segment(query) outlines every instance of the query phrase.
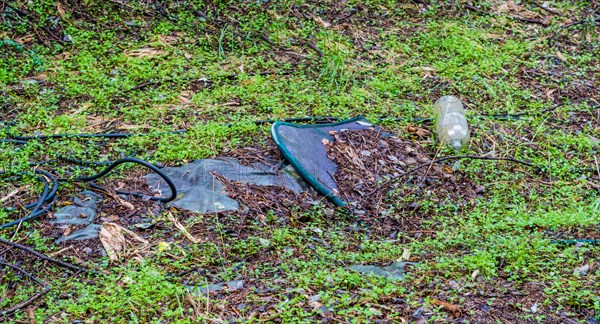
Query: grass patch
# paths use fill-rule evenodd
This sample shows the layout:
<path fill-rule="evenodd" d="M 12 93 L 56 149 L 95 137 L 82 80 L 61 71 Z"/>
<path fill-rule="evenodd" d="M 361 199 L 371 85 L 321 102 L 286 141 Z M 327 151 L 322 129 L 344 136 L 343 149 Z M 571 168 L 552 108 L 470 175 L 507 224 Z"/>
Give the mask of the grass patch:
<path fill-rule="evenodd" d="M 384 234 L 367 219 L 352 217 L 332 208 L 298 209 L 283 217 L 272 211 L 255 220 L 238 213 L 219 215 L 176 212 L 177 217 L 202 243 L 192 244 L 166 217 L 167 210 L 150 217 L 151 229 L 129 228 L 152 241 L 148 249 L 116 265 L 100 254 L 99 243 L 71 247 L 73 255 L 47 237 L 48 217 L 0 235 L 73 262 L 81 259 L 97 266 L 102 274 L 75 276 L 5 251 L 1 258 L 20 261 L 54 288 L 32 307 L 33 320 L 63 322 L 78 320 L 123 322 L 270 321 L 375 321 L 452 320 L 478 322 L 551 322 L 600 320 L 598 246 L 589 244 L 555 245 L 552 240 L 598 239 L 600 207 L 598 164 L 598 31 L 592 15 L 599 10 L 588 2 L 561 1 L 549 4 L 558 16 L 531 3 L 436 1 L 426 4 L 391 1 L 332 2 L 265 1 L 200 3 L 32 1 L 6 4 L 0 23 L 0 136 L 67 133 L 128 132 L 143 134 L 124 139 L 70 139 L 30 141 L 27 145 L 0 142 L 0 169 L 9 172 L 31 172 L 32 162 L 51 161 L 65 155 L 88 161 L 106 161 L 132 155 L 168 166 L 228 154 L 247 147 L 267 148 L 268 127 L 253 125 L 252 120 L 312 116 L 406 118 L 398 122 L 383 121 L 386 127 L 435 151 L 434 136 L 414 137 L 414 127 L 430 128 L 411 119 L 432 116 L 432 103 L 443 94 L 456 94 L 465 104 L 473 137 L 468 154 L 519 158 L 537 165 L 533 168 L 504 162 L 469 160 L 446 165 L 483 188 L 474 198 L 459 202 L 453 195 L 439 196 L 429 187 L 409 195 L 389 192 L 389 219 L 395 226 Z M 352 264 L 386 264 L 405 261 L 418 263 L 407 268 L 406 279 L 397 282 L 348 270 Z M 0 307 L 26 300 L 35 290 L 18 275 L 0 274 Z M 33 176 L 0 182 L 0 199 L 22 186 L 29 188 L 5 204 L 17 207 L 40 190 Z M 53 169 L 67 178 L 92 173 L 101 167 L 76 168 L 62 161 L 36 166 Z M 198 295 L 193 289 L 242 280 L 244 284 Z M 83 187 L 65 182 L 59 189 L 59 204 Z M 138 169 L 122 167 L 109 179 L 117 185 Z M 31 320 L 31 314 L 24 310 L 2 320 L 17 322 Z M 0 209 L 0 223 L 20 215 Z M 495 115 L 523 113 L 519 118 L 499 118 Z M 174 135 L 165 132 L 185 129 L 186 133 Z M 136 208 L 153 208 L 135 200 Z M 584 17 L 584 22 L 566 27 Z"/>

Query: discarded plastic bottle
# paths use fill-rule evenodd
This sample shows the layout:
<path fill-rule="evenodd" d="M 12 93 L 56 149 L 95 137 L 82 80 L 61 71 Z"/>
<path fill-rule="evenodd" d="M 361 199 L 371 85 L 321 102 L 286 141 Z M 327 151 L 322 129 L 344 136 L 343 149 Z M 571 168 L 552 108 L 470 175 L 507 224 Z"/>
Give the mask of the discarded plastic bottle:
<path fill-rule="evenodd" d="M 440 142 L 450 146 L 456 151 L 460 151 L 469 144 L 470 134 L 468 125 L 462 103 L 457 97 L 449 95 L 450 96 L 444 96 L 437 100 L 434 106 L 436 122 L 436 131 Z"/>

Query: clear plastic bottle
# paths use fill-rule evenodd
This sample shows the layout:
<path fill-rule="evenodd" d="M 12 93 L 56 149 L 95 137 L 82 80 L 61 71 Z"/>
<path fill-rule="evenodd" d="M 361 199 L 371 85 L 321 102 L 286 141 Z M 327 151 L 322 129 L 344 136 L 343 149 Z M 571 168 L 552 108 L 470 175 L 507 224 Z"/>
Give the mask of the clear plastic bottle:
<path fill-rule="evenodd" d="M 450 146 L 456 151 L 461 151 L 463 148 L 468 146 L 470 138 L 470 133 L 463 106 L 460 100 L 456 96 L 444 96 L 437 100 L 434 106 L 435 111 L 436 131 L 440 142 Z"/>

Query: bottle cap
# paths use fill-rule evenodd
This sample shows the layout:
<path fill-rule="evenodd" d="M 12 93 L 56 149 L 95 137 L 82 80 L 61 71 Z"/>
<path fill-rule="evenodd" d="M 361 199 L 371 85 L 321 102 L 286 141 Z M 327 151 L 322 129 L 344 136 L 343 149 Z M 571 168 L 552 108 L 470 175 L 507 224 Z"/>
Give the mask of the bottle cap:
<path fill-rule="evenodd" d="M 456 151 L 460 151 L 462 148 L 462 143 L 458 140 L 453 140 L 450 144 L 451 147 Z"/>

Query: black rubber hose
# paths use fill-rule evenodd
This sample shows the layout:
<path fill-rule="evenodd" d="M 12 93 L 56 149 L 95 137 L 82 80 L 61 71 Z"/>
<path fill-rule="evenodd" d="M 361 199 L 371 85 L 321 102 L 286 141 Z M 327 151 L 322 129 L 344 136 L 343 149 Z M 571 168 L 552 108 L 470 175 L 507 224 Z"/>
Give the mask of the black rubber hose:
<path fill-rule="evenodd" d="M 134 136 L 145 135 L 136 133 L 103 133 L 81 134 L 57 134 L 45 135 L 23 136 L 14 135 L 8 131 L 10 126 L 14 123 L 7 123 L 5 127 L 8 137 L 11 137 L 13 143 L 23 144 L 30 140 L 35 140 L 71 138 L 126 138 Z M 272 119 L 258 120 L 251 122 L 257 125 L 270 124 L 278 121 L 287 122 L 318 122 L 316 123 L 338 121 L 343 118 L 328 116 L 309 116 L 305 117 L 278 119 Z M 507 113 L 505 114 L 485 114 L 477 115 L 477 118 L 483 119 L 487 118 L 499 120 L 505 120 L 512 121 L 521 120 L 521 117 L 530 115 L 527 113 L 521 113 L 511 114 Z M 421 118 L 417 117 L 411 118 L 387 118 L 383 117 L 376 120 L 381 121 L 398 121 L 426 122 L 432 122 L 434 118 Z M 180 134 L 188 132 L 188 129 L 174 131 L 157 133 L 157 135 L 174 134 Z M 4 139 L 0 141 L 9 142 L 10 140 Z M 232 126 L 235 124 L 225 124 L 225 126 Z"/>
<path fill-rule="evenodd" d="M 50 211 L 57 199 L 56 195 L 55 198 L 47 205 L 38 209 L 37 211 L 33 212 L 22 218 L 0 225 L 0 230 L 3 229 L 21 224 L 22 223 L 27 222 L 36 218 Z"/>
<path fill-rule="evenodd" d="M 68 138 L 128 138 L 134 136 L 139 136 L 145 134 L 131 133 L 104 133 L 82 134 L 58 134 L 44 135 L 24 136 L 20 136 L 8 133 L 8 136 L 20 144 L 25 143 L 31 140 L 59 139 Z M 317 116 L 315 117 L 309 117 L 289 118 L 280 120 L 285 122 L 328 122 L 340 120 L 341 118 L 324 116 L 324 117 Z M 271 119 L 265 120 L 257 120 L 251 123 L 258 125 L 271 124 L 279 120 Z M 173 134 L 182 134 L 188 132 L 188 129 L 158 133 L 158 135 Z M 235 124 L 225 124 L 226 126 L 232 127 Z"/>
<path fill-rule="evenodd" d="M 169 202 L 175 199 L 177 195 L 176 187 L 170 178 L 157 167 L 145 161 L 135 158 L 128 157 L 113 162 L 107 167 L 99 173 L 91 176 L 70 179 L 64 178 L 58 179 L 48 172 L 41 170 L 35 170 L 35 172 L 43 176 L 36 176 L 44 185 L 43 191 L 38 201 L 24 206 L 25 209 L 32 209 L 28 215 L 22 218 L 0 225 L 0 229 L 11 227 L 29 221 L 38 217 L 49 211 L 56 201 L 56 195 L 58 188 L 58 182 L 75 181 L 90 182 L 90 186 L 103 191 L 107 191 L 104 187 L 98 186 L 92 182 L 104 176 L 117 166 L 124 163 L 133 163 L 141 165 L 150 169 L 158 174 L 168 184 L 172 194 L 168 197 L 150 197 L 150 200 L 165 202 Z M 118 194 L 126 194 L 140 197 L 144 196 L 143 194 L 124 191 L 117 191 Z M 4 208 L 5 211 L 12 211 L 17 210 L 14 208 Z M 45 203 L 51 202 L 48 206 L 42 207 Z M 51 187 L 46 177 L 53 183 Z M 20 173 L 20 175 L 24 175 L 28 173 Z M 5 173 L 0 171 L 0 175 Z"/>
<path fill-rule="evenodd" d="M 600 245 L 600 239 L 564 239 L 562 240 L 553 240 L 549 243 L 559 245 L 568 245 L 583 244 Z"/>
<path fill-rule="evenodd" d="M 37 209 L 38 208 L 43 204 L 47 197 L 49 192 L 49 184 L 45 178 L 38 176 L 34 177 L 44 184 L 44 187 L 43 192 L 40 196 L 40 199 L 33 203 L 31 203 L 23 207 L 23 208 L 28 210 L 33 208 Z M 11 212 L 17 210 L 17 208 L 9 207 L 4 207 L 3 210 L 7 212 Z M 30 173 L 20 172 L 16 178 L 19 179 L 23 175 L 31 175 Z M 0 172 L 0 175 L 6 174 L 6 172 Z"/>
<path fill-rule="evenodd" d="M 44 203 L 52 199 L 54 199 L 58 186 L 55 178 L 48 173 L 44 171 L 40 170 L 36 170 L 36 173 L 38 173 L 49 176 L 53 183 L 53 187 L 51 189 L 47 180 L 42 176 L 37 176 L 35 177 L 44 184 L 44 188 L 42 193 L 38 201 L 34 203 L 25 206 L 26 209 L 30 209 L 33 208 L 30 213 L 26 216 L 22 218 L 0 225 L 0 229 L 11 227 L 36 218 L 45 213 L 47 209 L 42 207 Z M 5 211 L 10 211 L 15 210 L 10 208 L 4 208 Z M 4 174 L 4 172 L 0 173 L 0 174 Z M 27 173 L 21 173 L 23 175 Z M 50 194 L 52 196 L 50 199 Z"/>
<path fill-rule="evenodd" d="M 11 143 L 15 144 L 24 145 L 28 143 L 26 140 L 8 139 L 0 139 L 0 143 Z"/>
<path fill-rule="evenodd" d="M 11 134 L 8 134 L 10 137 L 16 140 L 23 141 L 50 139 L 76 138 L 126 138 L 139 135 L 135 133 L 113 133 L 115 134 L 107 133 L 96 133 L 92 134 L 56 134 L 46 135 L 24 136 L 19 136 Z M 178 134 L 187 132 L 187 130 L 181 130 L 177 131 L 160 133 L 161 134 Z"/>
<path fill-rule="evenodd" d="M 172 180 L 157 167 L 154 165 L 145 161 L 136 158 L 129 157 L 123 158 L 113 162 L 110 165 L 100 172 L 94 175 L 85 177 L 81 177 L 72 179 L 59 179 L 59 181 L 71 181 L 92 182 L 106 175 L 117 166 L 124 163 L 133 163 L 141 165 L 153 171 L 161 177 L 166 182 L 169 187 L 171 191 L 171 195 L 168 197 L 151 197 L 150 199 L 155 201 L 168 202 L 173 201 L 177 196 L 177 192 L 176 187 Z M 95 188 L 100 190 L 107 191 L 106 189 L 100 186 L 91 183 L 91 186 Z M 136 196 L 141 194 L 132 193 L 123 191 L 117 191 L 117 193 L 127 194 L 131 194 Z"/>
<path fill-rule="evenodd" d="M 37 170 L 36 168 L 36 173 L 39 173 L 46 176 L 51 182 L 52 180 L 52 187 L 50 191 L 46 197 L 43 197 L 43 202 L 47 202 L 51 200 L 55 197 L 58 190 L 58 179 L 48 172 L 41 170 Z M 26 209 L 30 209 L 38 203 L 36 202 L 37 203 L 32 203 L 25 206 L 24 208 Z M 42 180 L 44 180 L 46 184 L 47 182 L 42 176 Z"/>

